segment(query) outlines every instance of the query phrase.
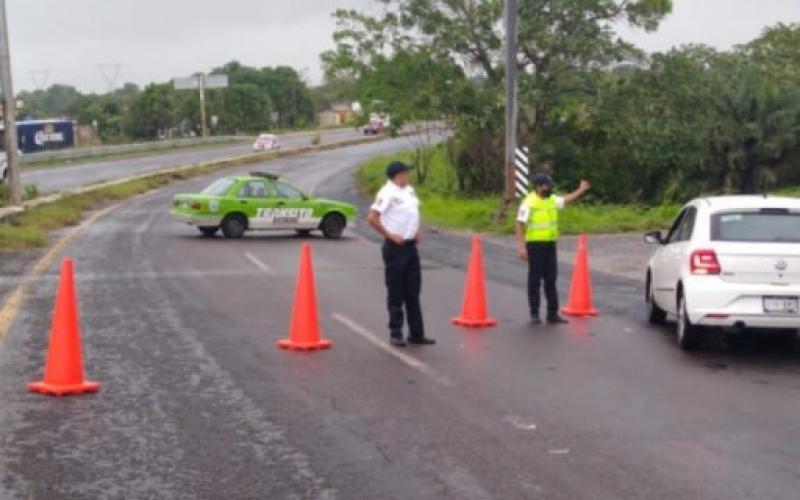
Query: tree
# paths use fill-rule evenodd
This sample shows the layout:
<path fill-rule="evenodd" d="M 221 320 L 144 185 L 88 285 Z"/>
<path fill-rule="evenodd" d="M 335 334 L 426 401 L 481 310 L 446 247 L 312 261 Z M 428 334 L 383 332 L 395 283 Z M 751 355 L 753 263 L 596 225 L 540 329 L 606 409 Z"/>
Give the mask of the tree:
<path fill-rule="evenodd" d="M 710 177 L 724 179 L 723 189 L 727 192 L 750 193 L 762 192 L 777 184 L 777 169 L 794 153 L 800 149 L 800 88 L 775 79 L 764 73 L 762 68 L 737 56 L 731 56 L 731 62 L 717 76 L 711 102 L 718 117 L 708 131 L 708 173 Z"/>
<path fill-rule="evenodd" d="M 236 61 L 232 61 L 221 67 L 214 69 L 211 73 L 225 74 L 229 76 L 229 85 L 251 85 L 250 90 L 256 88 L 271 104 L 271 110 L 279 114 L 278 127 L 295 128 L 306 126 L 314 122 L 314 106 L 309 89 L 297 71 L 290 67 L 285 66 L 257 68 L 245 66 Z M 262 107 L 265 101 L 259 96 L 257 103 Z M 256 128 L 264 128 L 270 123 L 267 122 Z M 246 108 L 235 113 L 246 113 Z"/>
<path fill-rule="evenodd" d="M 480 83 L 476 87 L 481 105 L 460 109 L 461 160 L 469 163 L 457 165 L 460 170 L 476 169 L 481 172 L 489 161 L 495 170 L 493 177 L 500 180 L 503 161 L 496 147 L 500 141 L 502 109 L 503 67 L 502 0 L 376 0 L 385 7 L 382 15 L 374 17 L 352 10 L 336 10 L 337 30 L 334 35 L 336 49 L 321 55 L 328 75 L 350 74 L 360 76 L 379 66 L 387 55 L 425 50 L 437 60 L 460 66 L 471 81 Z M 581 106 L 581 101 L 595 93 L 592 75 L 617 62 L 642 57 L 638 50 L 616 37 L 611 26 L 621 24 L 653 31 L 672 8 L 671 0 L 521 0 L 519 6 L 519 52 L 517 56 L 519 71 L 521 141 L 532 146 L 534 163 L 555 160 L 552 149 L 542 142 L 553 116 Z M 476 186 L 500 186 L 501 182 L 487 182 L 481 173 Z"/>
<path fill-rule="evenodd" d="M 769 74 L 783 83 L 791 85 L 800 85 L 800 23 L 788 24 L 780 23 L 773 27 L 767 28 L 759 38 L 739 48 L 740 53 L 764 72 Z"/>
<path fill-rule="evenodd" d="M 176 92 L 173 88 L 171 83 L 149 84 L 132 104 L 127 122 L 127 131 L 132 137 L 154 139 L 165 133 L 170 129 L 176 126 L 177 121 L 177 101 Z"/>
<path fill-rule="evenodd" d="M 461 67 L 447 59 L 441 60 L 434 54 L 424 49 L 400 50 L 390 56 L 377 56 L 372 65 L 361 72 L 359 80 L 360 100 L 364 105 L 365 116 L 375 112 L 387 112 L 390 116 L 391 127 L 393 132 L 405 126 L 411 128 L 415 133 L 408 137 L 415 148 L 415 173 L 417 184 L 425 184 L 433 154 L 431 146 L 437 142 L 448 128 L 454 127 L 464 102 L 471 97 L 470 86 Z"/>

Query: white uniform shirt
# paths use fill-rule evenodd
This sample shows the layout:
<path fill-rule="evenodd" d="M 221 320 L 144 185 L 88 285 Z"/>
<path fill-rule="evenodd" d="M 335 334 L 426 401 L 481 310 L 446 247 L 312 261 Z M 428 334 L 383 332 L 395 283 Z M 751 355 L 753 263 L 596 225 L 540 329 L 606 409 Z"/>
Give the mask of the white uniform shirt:
<path fill-rule="evenodd" d="M 401 188 L 389 180 L 379 191 L 371 208 L 380 214 L 380 222 L 387 231 L 400 236 L 405 240 L 413 240 L 418 233 L 420 222 L 419 208 L 420 204 L 412 186 Z"/>
<path fill-rule="evenodd" d="M 521 223 L 527 224 L 529 222 L 530 214 L 530 210 L 528 205 L 524 199 L 518 210 L 517 217 L 517 221 Z M 566 203 L 563 197 L 553 195 L 555 199 L 556 204 L 556 208 L 559 210 L 563 209 Z"/>

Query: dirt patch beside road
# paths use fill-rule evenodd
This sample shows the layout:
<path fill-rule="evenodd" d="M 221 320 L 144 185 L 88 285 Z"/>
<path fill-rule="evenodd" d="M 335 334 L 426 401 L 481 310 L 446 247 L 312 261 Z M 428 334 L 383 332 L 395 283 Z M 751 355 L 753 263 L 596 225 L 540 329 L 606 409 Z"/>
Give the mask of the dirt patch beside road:
<path fill-rule="evenodd" d="M 642 233 L 624 233 L 620 234 L 612 234 L 590 235 L 588 248 L 591 270 L 617 276 L 636 281 L 643 279 L 648 260 L 654 248 L 644 242 Z M 572 264 L 577 248 L 577 235 L 561 236 L 558 243 L 559 261 L 565 264 Z M 486 236 L 485 240 L 489 243 L 506 248 L 515 252 L 516 244 L 514 237 L 504 236 Z"/>

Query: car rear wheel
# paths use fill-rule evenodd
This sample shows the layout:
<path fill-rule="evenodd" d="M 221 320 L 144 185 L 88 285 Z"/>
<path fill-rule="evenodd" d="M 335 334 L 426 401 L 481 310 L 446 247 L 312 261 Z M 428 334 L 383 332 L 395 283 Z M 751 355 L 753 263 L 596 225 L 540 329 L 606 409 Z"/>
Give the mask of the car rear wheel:
<path fill-rule="evenodd" d="M 687 351 L 695 349 L 699 347 L 701 339 L 701 328 L 691 323 L 687 313 L 685 299 L 682 292 L 678 299 L 678 309 L 677 307 L 678 316 L 676 328 L 677 330 L 677 340 L 680 348 Z"/>
<path fill-rule="evenodd" d="M 247 228 L 247 222 L 245 216 L 238 214 L 232 214 L 227 216 L 226 216 L 221 225 L 222 233 L 228 238 L 241 238 L 244 234 Z"/>
<path fill-rule="evenodd" d="M 208 237 L 212 237 L 216 235 L 220 228 L 219 226 L 199 226 L 198 229 L 202 234 L 203 236 Z"/>
<path fill-rule="evenodd" d="M 666 311 L 662 309 L 656 304 L 651 279 L 648 274 L 646 289 L 646 298 L 648 321 L 652 324 L 662 325 L 665 322 L 667 315 Z"/>
<path fill-rule="evenodd" d="M 346 226 L 346 220 L 341 214 L 331 214 L 326 216 L 322 221 L 320 227 L 325 237 L 331 239 L 336 239 L 340 238 Z"/>

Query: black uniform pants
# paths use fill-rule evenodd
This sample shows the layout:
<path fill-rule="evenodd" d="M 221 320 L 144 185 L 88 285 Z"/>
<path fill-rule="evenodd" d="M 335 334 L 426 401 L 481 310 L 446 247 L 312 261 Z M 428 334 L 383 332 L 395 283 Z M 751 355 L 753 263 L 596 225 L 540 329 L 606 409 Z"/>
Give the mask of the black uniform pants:
<path fill-rule="evenodd" d="M 420 304 L 421 280 L 421 266 L 417 247 L 415 241 L 407 241 L 401 246 L 387 240 L 383 245 L 382 254 L 385 266 L 385 279 L 387 290 L 387 305 L 390 319 L 389 324 L 390 333 L 394 337 L 403 338 L 404 308 L 409 328 L 409 337 L 414 338 L 424 338 L 424 327 Z"/>
<path fill-rule="evenodd" d="M 529 270 L 528 279 L 528 297 L 531 316 L 538 316 L 540 308 L 540 283 L 544 281 L 544 290 L 547 301 L 547 315 L 553 315 L 557 313 L 559 308 L 558 295 L 556 286 L 557 276 L 557 248 L 555 242 L 527 242 L 527 250 Z"/>

